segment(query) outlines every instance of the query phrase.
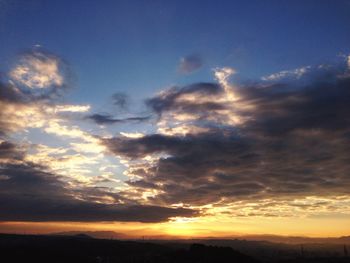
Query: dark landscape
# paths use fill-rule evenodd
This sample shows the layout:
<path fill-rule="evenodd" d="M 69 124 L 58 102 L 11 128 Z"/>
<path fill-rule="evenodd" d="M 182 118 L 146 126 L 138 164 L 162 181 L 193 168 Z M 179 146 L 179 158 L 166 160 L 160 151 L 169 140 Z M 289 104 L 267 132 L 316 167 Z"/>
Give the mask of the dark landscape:
<path fill-rule="evenodd" d="M 244 263 L 273 262 L 350 262 L 347 252 L 347 247 L 339 244 L 320 244 L 314 243 L 294 245 L 264 241 L 252 241 L 232 239 L 164 240 L 132 240 L 132 241 L 94 238 L 86 234 L 71 235 L 28 235 L 0 234 L 0 252 L 3 262 L 43 262 L 91 263 L 144 262 L 154 263 L 169 262 L 177 263 L 204 262 L 240 262 Z"/>

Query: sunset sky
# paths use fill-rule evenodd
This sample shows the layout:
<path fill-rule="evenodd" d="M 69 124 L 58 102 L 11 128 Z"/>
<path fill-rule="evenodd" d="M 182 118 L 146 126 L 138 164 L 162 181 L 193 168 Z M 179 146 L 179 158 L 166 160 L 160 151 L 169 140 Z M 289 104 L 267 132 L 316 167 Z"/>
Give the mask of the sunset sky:
<path fill-rule="evenodd" d="M 0 232 L 15 233 L 47 233 L 77 230 L 110 230 L 132 237 L 229 237 L 239 235 L 272 234 L 326 237 L 350 235 L 350 1 L 344 0 L 189 1 L 137 0 L 132 1 L 0 0 Z"/>

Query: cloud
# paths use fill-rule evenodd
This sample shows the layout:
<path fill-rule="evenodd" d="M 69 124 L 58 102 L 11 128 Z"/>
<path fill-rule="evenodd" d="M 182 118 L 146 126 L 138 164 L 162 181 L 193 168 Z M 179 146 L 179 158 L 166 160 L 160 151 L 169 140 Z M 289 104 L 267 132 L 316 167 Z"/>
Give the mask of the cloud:
<path fill-rule="evenodd" d="M 47 129 L 54 123 L 65 122 L 69 119 L 73 118 L 74 114 L 90 111 L 90 105 L 78 105 L 62 104 L 58 103 L 59 96 L 63 95 L 58 89 L 66 88 L 70 85 L 65 81 L 62 86 L 48 87 L 37 92 L 32 89 L 27 89 L 20 85 L 22 84 L 10 80 L 6 82 L 0 78 L 0 105 L 1 109 L 0 114 L 0 135 L 1 137 L 14 135 L 14 133 L 23 132 L 30 128 L 43 128 Z M 45 61 L 47 60 L 63 61 L 61 59 L 47 52 L 40 52 L 36 50 L 33 50 L 21 55 L 25 61 L 32 59 L 33 57 L 38 60 L 42 60 L 40 66 L 37 66 L 40 68 Z M 50 72 L 43 73 L 51 74 Z"/>
<path fill-rule="evenodd" d="M 121 135 L 125 137 L 132 138 L 140 138 L 144 136 L 144 134 L 142 133 L 136 133 L 138 132 L 134 133 L 120 132 Z"/>
<path fill-rule="evenodd" d="M 1 151 L 1 156 L 0 161 L 5 164 L 16 161 L 14 155 L 23 157 L 22 161 L 33 163 L 39 165 L 45 163 L 49 172 L 58 175 L 63 176 L 70 182 L 71 186 L 78 187 L 82 187 L 86 185 L 90 176 L 95 176 L 98 171 L 98 165 L 108 165 L 109 161 L 103 159 L 104 146 L 100 145 L 99 140 L 83 129 L 76 122 L 81 120 L 81 114 L 86 114 L 90 109 L 90 105 L 60 104 L 57 95 L 62 95 L 57 93 L 54 88 L 43 89 L 38 92 L 18 86 L 18 84 L 11 82 L 5 83 L 1 80 L 0 85 L 0 142 L 9 140 L 20 141 L 23 148 L 23 152 L 10 152 L 8 144 L 1 144 L 2 147 L 8 146 Z M 32 143 L 31 130 L 40 133 L 39 141 L 44 144 L 36 144 Z M 49 146 L 48 142 L 53 140 L 59 141 L 64 149 Z M 100 182 L 95 181 L 95 186 Z M 18 158 L 16 162 L 22 162 Z M 40 141 L 42 135 L 43 141 Z M 6 156 L 12 154 L 12 157 Z"/>
<path fill-rule="evenodd" d="M 10 103 L 22 102 L 24 99 L 20 90 L 15 87 L 14 85 L 10 84 L 6 84 L 1 81 L 1 78 L 0 80 L 0 101 Z"/>
<path fill-rule="evenodd" d="M 40 111 L 41 105 L 34 102 L 28 102 L 21 94 L 16 92 L 15 88 L 10 85 L 3 85 L 0 81 L 0 109 L 1 107 L 0 116 L 0 137 L 16 131 L 24 129 L 26 127 L 39 125 L 44 115 L 44 111 Z"/>
<path fill-rule="evenodd" d="M 85 117 L 85 119 L 90 120 L 94 122 L 99 125 L 110 125 L 120 123 L 118 124 L 133 123 L 138 123 L 145 122 L 151 119 L 152 116 L 129 116 L 135 114 L 128 113 L 127 110 L 129 102 L 128 96 L 126 94 L 122 93 L 116 93 L 112 95 L 112 102 L 114 106 L 116 106 L 119 112 L 122 116 L 122 117 L 117 118 L 112 115 L 114 114 L 104 113 L 97 113 L 91 114 Z"/>
<path fill-rule="evenodd" d="M 148 203 L 166 205 L 183 204 L 189 206 L 205 206 L 209 204 L 224 208 L 244 202 L 256 203 L 260 200 L 281 200 L 284 206 L 285 212 L 294 207 L 292 200 L 303 200 L 311 196 L 321 198 L 350 195 L 350 181 L 347 172 L 350 168 L 349 150 L 347 146 L 350 141 L 350 111 L 348 106 L 350 102 L 350 79 L 342 74 L 346 69 L 342 66 L 322 67 L 322 71 L 317 71 L 320 67 L 313 68 L 305 75 L 309 80 L 302 85 L 288 81 L 268 84 L 261 82 L 236 87 L 229 84 L 227 70 L 216 70 L 219 85 L 214 83 L 200 83 L 188 86 L 171 88 L 146 101 L 147 105 L 159 116 L 158 125 L 172 128 L 185 127 L 205 128 L 202 132 L 168 133 L 149 134 L 138 138 L 116 137 L 102 140 L 109 150 L 116 155 L 128 159 L 129 186 L 140 198 L 145 191 L 153 192 L 147 199 Z M 261 215 L 279 215 L 278 206 L 268 205 L 269 209 L 256 212 Z M 314 205 L 305 203 L 310 212 Z M 232 115 L 239 121 L 232 121 Z"/>
<path fill-rule="evenodd" d="M 158 126 L 158 132 L 165 132 L 169 134 L 186 134 L 206 132 L 210 128 L 219 124 L 223 127 L 228 126 L 236 125 L 245 121 L 245 116 L 237 114 L 238 108 L 242 109 L 251 107 L 245 101 L 239 100 L 238 93 L 234 90 L 237 88 L 228 86 L 227 81 L 230 75 L 234 73 L 234 69 L 226 68 L 220 70 L 216 70 L 215 74 L 218 79 L 219 83 L 197 83 L 182 87 L 173 87 L 167 90 L 161 92 L 151 99 L 146 100 L 146 105 L 159 117 Z"/>
<path fill-rule="evenodd" d="M 90 105 L 61 104 L 58 96 L 63 94 L 56 89 L 59 87 L 50 87 L 37 91 L 22 86 L 12 81 L 5 82 L 0 80 L 0 142 L 5 142 L 10 141 L 19 142 L 23 150 L 15 152 L 10 151 L 9 144 L 2 144 L 2 146 L 0 162 L 5 164 L 12 163 L 30 162 L 37 165 L 45 163 L 49 172 L 58 175 L 63 176 L 75 187 L 81 187 L 88 181 L 87 177 L 96 175 L 98 168 L 94 167 L 96 165 L 108 165 L 109 161 L 103 159 L 103 155 L 104 147 L 100 145 L 98 139 L 94 138 L 90 133 L 84 131 L 76 122 L 81 120 L 81 114 L 90 111 Z M 31 134 L 32 129 L 40 134 L 39 140 L 43 139 L 39 145 L 31 142 L 32 139 Z M 61 148 L 44 145 L 53 140 L 57 140 L 62 144 Z M 24 159 L 22 160 L 16 159 L 15 155 Z M 58 89 L 65 89 L 65 86 Z"/>
<path fill-rule="evenodd" d="M 88 221 L 92 222 L 99 221 L 125 221 L 156 222 L 167 221 L 169 218 L 179 216 L 187 216 L 189 217 L 197 215 L 197 211 L 183 208 L 174 208 L 128 203 L 128 200 L 113 192 L 109 192 L 103 188 L 93 187 L 74 188 L 61 177 L 49 172 L 45 167 L 28 162 L 16 162 L 22 158 L 13 154 L 17 152 L 15 144 L 3 141 L 0 145 L 0 158 L 8 157 L 7 163 L 0 164 L 0 173 L 1 177 L 0 192 L 0 207 L 1 205 L 0 217 L 2 221 L 75 221 L 84 222 Z"/>
<path fill-rule="evenodd" d="M 203 66 L 203 62 L 202 58 L 199 55 L 193 54 L 181 58 L 179 64 L 178 68 L 179 72 L 184 74 L 188 74 L 192 73 L 197 70 Z"/>
<path fill-rule="evenodd" d="M 62 60 L 58 57 L 50 53 L 37 50 L 33 50 L 23 54 L 18 62 L 10 72 L 9 75 L 11 79 L 20 85 L 23 85 L 31 89 L 42 89 L 52 87 L 60 87 L 64 85 L 65 81 L 63 69 L 63 64 Z"/>
<path fill-rule="evenodd" d="M 262 77 L 262 80 L 269 81 L 279 81 L 288 78 L 294 78 L 299 79 L 308 72 L 311 68 L 311 66 L 306 66 L 304 67 L 299 68 L 292 70 L 286 70 L 275 73 L 272 74 L 268 76 Z"/>
<path fill-rule="evenodd" d="M 88 112 L 90 109 L 91 108 L 90 105 L 56 105 L 54 109 L 55 112 Z"/>
<path fill-rule="evenodd" d="M 178 109 L 182 111 L 187 112 L 194 110 L 196 111 L 200 111 L 205 108 L 211 109 L 218 108 L 222 108 L 222 106 L 214 102 L 206 101 L 195 101 L 196 98 L 202 96 L 204 99 L 211 95 L 217 94 L 221 92 L 221 87 L 214 83 L 199 83 L 183 87 L 174 87 L 162 92 L 157 96 L 146 101 L 147 106 L 148 106 L 155 112 L 160 115 L 167 111 L 173 111 Z"/>
<path fill-rule="evenodd" d="M 45 99 L 40 95 L 39 97 L 31 94 L 26 94 L 18 90 L 17 87 L 10 84 L 6 85 L 0 82 L 0 136 L 8 135 L 17 132 L 23 131 L 29 128 L 41 128 L 50 123 L 65 120 L 71 118 L 75 114 L 89 111 L 90 107 L 89 105 L 76 105 L 56 104 L 55 100 L 46 98 Z"/>
<path fill-rule="evenodd" d="M 136 122 L 141 122 L 149 120 L 150 118 L 149 116 L 143 117 L 131 117 L 120 119 L 115 118 L 112 116 L 108 114 L 93 114 L 86 117 L 86 118 L 91 120 L 100 125 L 104 125 L 104 124 L 108 125 L 117 123 Z"/>
<path fill-rule="evenodd" d="M 102 171 L 96 175 L 96 171 L 90 168 L 95 165 L 101 165 L 97 168 L 108 167 L 109 161 L 103 159 L 104 146 L 100 144 L 99 140 L 79 127 L 71 123 L 73 114 L 87 113 L 90 109 L 90 105 L 58 104 L 55 99 L 59 93 L 58 89 L 65 88 L 65 80 L 59 77 L 59 58 L 52 55 L 34 52 L 25 55 L 11 72 L 12 79 L 8 83 L 0 82 L 0 104 L 1 108 L 0 117 L 0 208 L 0 217 L 2 221 L 121 221 L 162 222 L 178 216 L 192 217 L 198 214 L 196 210 L 181 208 L 175 208 L 144 204 L 124 197 L 118 194 L 113 188 L 117 184 L 121 184 L 110 171 Z M 55 148 L 44 144 L 35 145 L 28 141 L 19 144 L 14 142 L 30 128 L 35 128 L 49 135 L 57 136 L 67 144 L 62 148 Z M 120 121 L 141 121 L 147 118 L 130 117 Z M 109 187 L 97 186 L 108 182 Z M 87 176 L 91 172 L 94 176 Z"/>
<path fill-rule="evenodd" d="M 295 88 L 300 87 L 302 88 L 307 85 L 311 85 L 316 82 L 328 82 L 332 81 L 335 82 L 342 73 L 342 75 L 346 74 L 345 66 L 342 62 L 341 64 L 327 64 L 311 65 L 305 66 L 290 70 L 285 70 L 260 78 L 264 81 L 271 83 L 278 83 L 291 84 Z"/>
<path fill-rule="evenodd" d="M 60 58 L 46 51 L 35 49 L 21 54 L 18 62 L 8 74 L 9 79 L 5 80 L 0 78 L 0 136 L 21 130 L 26 128 L 43 126 L 44 122 L 57 113 L 64 112 L 82 112 L 90 110 L 88 105 L 57 105 L 58 100 L 71 84 L 71 73 L 67 64 Z"/>
<path fill-rule="evenodd" d="M 309 67 L 303 71 L 276 73 L 274 78 L 241 85 L 230 84 L 230 77 L 237 72 L 229 67 L 213 69 L 216 83 L 198 83 L 166 89 L 145 101 L 151 116 L 117 118 L 110 114 L 90 113 L 90 105 L 59 104 L 56 99 L 60 88 L 53 82 L 52 86 L 31 88 L 17 81 L 0 82 L 0 205 L 5 208 L 0 211 L 0 217 L 4 220 L 47 221 L 125 221 L 160 222 L 177 216 L 188 217 L 216 214 L 228 214 L 232 216 L 289 216 L 296 211 L 306 213 L 341 211 L 341 206 L 348 207 L 350 180 L 347 174 L 349 169 L 350 111 L 350 82 L 347 65 L 321 65 Z M 81 114 L 98 125 L 118 124 L 156 120 L 155 132 L 118 132 L 122 136 L 105 137 L 93 135 L 74 122 L 76 114 L 81 121 Z M 42 144 L 33 144 L 29 141 L 18 142 L 18 138 L 24 138 L 27 129 L 37 129 L 50 139 L 58 139 L 63 142 L 60 148 Z M 122 109 L 126 107 L 126 97 L 121 93 L 114 96 L 116 106 Z M 129 178 L 122 183 L 118 177 L 120 173 Z M 114 163 L 108 154 L 114 154 L 119 162 Z"/>
<path fill-rule="evenodd" d="M 0 139 L 0 164 L 9 160 L 22 160 L 24 156 L 24 152 L 18 149 L 14 143 L 7 141 L 1 141 Z"/>
<path fill-rule="evenodd" d="M 19 62 L 9 75 L 12 79 L 8 82 L 0 81 L 0 181 L 0 217 L 2 221 L 125 221 L 156 222 L 167 221 L 170 217 L 183 216 L 196 216 L 198 211 L 184 208 L 175 208 L 144 204 L 121 196 L 112 188 L 121 182 L 109 171 L 102 171 L 98 174 L 92 169 L 94 165 L 101 166 L 96 168 L 108 167 L 109 161 L 103 159 L 104 146 L 100 144 L 98 139 L 72 123 L 72 114 L 87 113 L 90 109 L 90 105 L 58 104 L 56 99 L 60 94 L 59 89 L 64 89 L 67 84 L 60 67 L 63 62 L 56 56 L 34 50 L 22 56 Z M 25 139 L 21 144 L 14 142 L 23 137 L 29 128 L 38 130 L 52 136 L 57 136 L 66 143 L 60 148 L 55 148 L 44 144 L 36 145 Z M 132 117 L 121 121 L 142 121 L 143 118 Z M 107 182 L 111 187 L 97 186 Z"/>
<path fill-rule="evenodd" d="M 249 123 L 250 132 L 254 129 L 258 129 L 265 134 L 273 134 L 288 133 L 294 131 L 301 131 L 305 132 L 309 131 L 320 132 L 326 131 L 330 132 L 345 131 L 349 125 L 349 120 L 347 116 L 349 114 L 349 110 L 346 104 L 350 102 L 349 83 L 349 78 L 340 78 L 335 81 L 331 80 L 319 81 L 310 84 L 301 89 L 294 90 L 288 85 L 284 87 L 255 88 L 246 89 L 242 92 L 245 100 L 255 104 L 254 116 Z"/>
<path fill-rule="evenodd" d="M 127 108 L 128 102 L 128 96 L 126 94 L 122 93 L 116 93 L 112 95 L 113 105 L 117 106 L 119 109 L 124 110 Z"/>

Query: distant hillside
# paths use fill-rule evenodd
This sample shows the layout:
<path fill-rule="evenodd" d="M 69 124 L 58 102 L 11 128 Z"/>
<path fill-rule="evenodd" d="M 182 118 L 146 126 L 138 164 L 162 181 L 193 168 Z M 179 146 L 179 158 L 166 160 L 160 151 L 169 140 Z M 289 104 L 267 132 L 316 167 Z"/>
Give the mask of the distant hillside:
<path fill-rule="evenodd" d="M 193 239 L 166 239 L 166 236 L 161 237 L 157 236 L 147 237 L 146 241 L 164 245 L 176 249 L 188 249 L 189 245 L 193 243 L 199 243 L 207 245 L 229 247 L 258 259 L 264 258 L 265 261 L 287 260 L 300 257 L 303 249 L 305 254 L 309 257 L 342 257 L 344 254 L 344 245 L 346 245 L 346 249 L 350 251 L 350 237 L 346 236 L 338 238 L 321 238 L 295 237 L 268 235 L 252 235 L 248 236 L 241 236 L 234 238 L 221 239 L 217 238 Z M 94 238 L 107 239 L 126 240 L 131 239 L 126 235 L 110 231 L 94 231 L 86 232 L 72 231 L 70 232 L 55 233 L 58 235 L 64 235 L 75 236 L 84 234 Z"/>
<path fill-rule="evenodd" d="M 200 238 L 203 240 L 236 240 L 259 241 L 267 241 L 275 243 L 296 244 L 342 244 L 340 245 L 346 244 L 350 245 L 350 236 L 339 237 L 321 238 L 304 237 L 294 236 L 263 235 L 241 235 L 243 236 L 238 236 L 223 238 L 207 237 L 209 238 Z M 51 235 L 60 235 L 73 236 L 83 234 L 87 235 L 91 237 L 101 239 L 105 239 L 136 240 L 134 237 L 129 236 L 125 234 L 112 231 L 69 231 L 65 232 L 52 233 Z M 172 240 L 174 239 L 179 240 L 177 237 L 156 235 L 154 236 L 147 236 L 147 240 L 161 240 L 159 239 L 168 240 Z"/>
<path fill-rule="evenodd" d="M 70 236 L 85 235 L 93 238 L 102 239 L 116 239 L 121 240 L 126 239 L 130 239 L 130 237 L 124 234 L 115 232 L 113 231 L 67 231 L 65 232 L 61 232 L 53 233 L 50 235 L 62 236 L 62 235 L 66 236 Z"/>
<path fill-rule="evenodd" d="M 260 241 L 268 241 L 277 243 L 296 244 L 316 243 L 331 244 L 350 244 L 350 236 L 346 236 L 337 238 L 338 237 L 322 238 L 303 237 L 293 236 L 288 236 L 268 235 L 248 235 L 244 236 L 238 236 L 237 239 L 247 240 Z"/>

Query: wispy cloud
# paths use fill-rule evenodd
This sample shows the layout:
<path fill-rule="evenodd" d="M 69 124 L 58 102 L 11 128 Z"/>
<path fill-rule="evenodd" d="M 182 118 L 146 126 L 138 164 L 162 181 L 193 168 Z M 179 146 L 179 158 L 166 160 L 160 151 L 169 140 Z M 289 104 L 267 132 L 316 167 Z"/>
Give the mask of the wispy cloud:
<path fill-rule="evenodd" d="M 178 69 L 180 73 L 187 74 L 193 73 L 195 71 L 199 69 L 203 66 L 203 60 L 200 56 L 196 54 L 192 54 L 181 58 L 179 64 Z"/>
<path fill-rule="evenodd" d="M 268 76 L 262 77 L 262 80 L 271 81 L 278 81 L 282 80 L 286 78 L 294 78 L 299 79 L 311 69 L 311 66 L 306 66 L 304 67 L 303 67 L 291 70 L 286 70 L 275 73 L 272 74 Z"/>
<path fill-rule="evenodd" d="M 149 120 L 150 118 L 149 116 L 141 117 L 130 117 L 118 119 L 109 114 L 96 114 L 98 113 L 87 116 L 86 118 L 91 120 L 100 125 L 106 125 L 118 123 L 135 122 L 143 122 Z"/>
<path fill-rule="evenodd" d="M 120 93 L 114 93 L 112 96 L 113 105 L 117 106 L 119 109 L 124 110 L 128 107 L 128 96 L 126 94 L 122 93 L 118 92 Z"/>

